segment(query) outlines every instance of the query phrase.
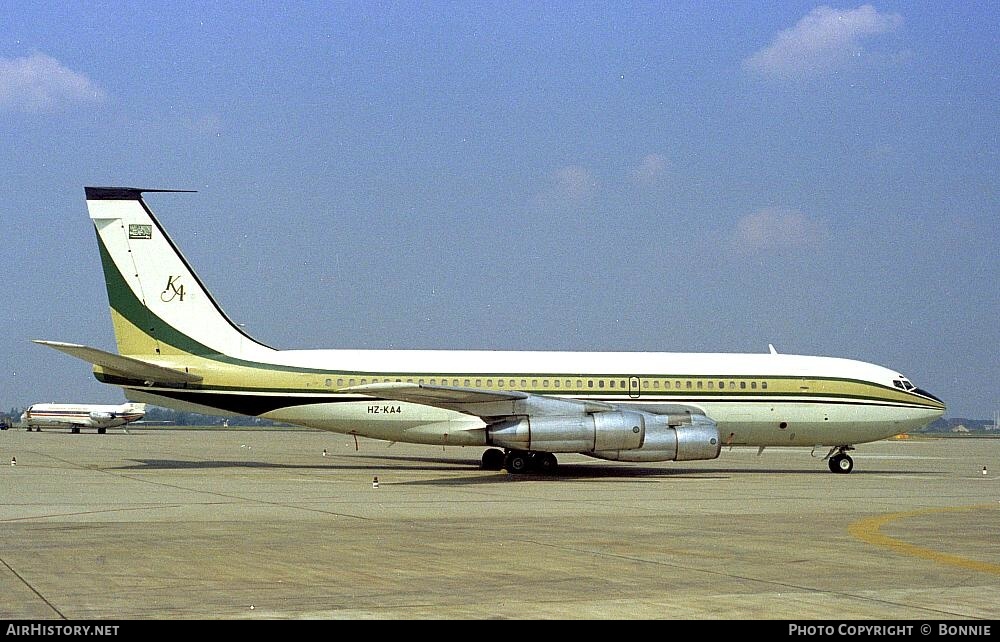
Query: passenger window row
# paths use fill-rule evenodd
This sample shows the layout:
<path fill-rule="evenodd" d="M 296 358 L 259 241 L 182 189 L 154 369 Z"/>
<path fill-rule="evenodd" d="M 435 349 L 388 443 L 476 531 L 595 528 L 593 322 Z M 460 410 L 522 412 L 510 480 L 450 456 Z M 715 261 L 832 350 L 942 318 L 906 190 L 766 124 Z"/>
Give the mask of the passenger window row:
<path fill-rule="evenodd" d="M 480 378 L 406 378 L 405 382 L 423 385 L 437 385 L 457 387 L 491 388 L 522 390 L 553 389 L 582 390 L 587 389 L 630 389 L 629 379 L 572 379 Z M 767 382 L 754 380 L 682 379 L 657 379 L 643 378 L 641 385 L 643 390 L 749 390 L 767 389 Z M 336 383 L 337 388 L 374 383 L 403 382 L 402 378 L 387 378 L 337 378 Z M 327 378 L 323 384 L 327 387 L 333 387 L 333 379 Z"/>

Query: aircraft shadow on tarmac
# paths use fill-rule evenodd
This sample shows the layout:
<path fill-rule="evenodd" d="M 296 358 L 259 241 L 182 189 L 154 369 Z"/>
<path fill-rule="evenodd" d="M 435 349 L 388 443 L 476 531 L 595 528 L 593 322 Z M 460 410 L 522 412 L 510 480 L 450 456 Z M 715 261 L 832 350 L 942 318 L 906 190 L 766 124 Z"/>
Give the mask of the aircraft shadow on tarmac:
<path fill-rule="evenodd" d="M 537 481 L 560 481 L 565 482 L 595 480 L 609 481 L 650 482 L 688 479 L 705 481 L 727 479 L 734 476 L 750 474 L 819 474 L 835 476 L 826 469 L 767 469 L 763 470 L 732 468 L 660 468 L 605 465 L 588 465 L 560 464 L 555 473 L 532 473 L 510 474 L 505 471 L 479 471 L 483 474 L 472 477 L 412 480 L 414 481 L 393 482 L 393 485 L 456 485 Z M 945 474 L 934 472 L 872 471 L 862 471 L 863 476 L 878 475 L 911 475 L 920 476 Z M 478 462 L 470 462 L 470 466 L 478 467 Z M 851 475 L 857 475 L 860 471 L 855 470 Z"/>
<path fill-rule="evenodd" d="M 562 463 L 554 473 L 529 473 L 511 474 L 504 471 L 485 471 L 480 469 L 479 459 L 460 459 L 439 457 L 331 455 L 319 464 L 293 464 L 256 461 L 133 459 L 134 465 L 115 467 L 115 470 L 179 470 L 243 468 L 297 471 L 350 470 L 374 471 L 385 476 L 393 471 L 456 472 L 478 472 L 475 477 L 428 479 L 394 483 L 401 485 L 438 485 L 527 481 L 558 480 L 618 479 L 627 480 L 663 478 L 676 479 L 716 479 L 749 474 L 813 474 L 841 478 L 820 465 L 815 468 L 689 468 L 645 467 L 619 463 L 609 464 L 572 464 Z M 849 477 L 879 475 L 925 476 L 946 474 L 941 472 L 855 469 Z M 392 462 L 391 467 L 383 471 L 378 470 L 378 462 Z M 367 459 L 370 463 L 349 463 L 345 460 Z"/>
<path fill-rule="evenodd" d="M 510 474 L 505 471 L 486 471 L 480 469 L 478 460 L 437 459 L 416 457 L 372 457 L 372 464 L 344 464 L 335 462 L 319 464 L 285 464 L 256 461 L 229 461 L 207 460 L 203 461 L 152 459 L 132 460 L 136 464 L 112 468 L 121 471 L 180 470 L 249 468 L 294 471 L 348 471 L 353 470 L 378 473 L 383 478 L 383 485 L 454 485 L 487 484 L 534 481 L 577 481 L 594 479 L 631 481 L 666 477 L 678 479 L 684 478 L 710 479 L 723 477 L 719 471 L 670 470 L 661 468 L 616 467 L 610 466 L 561 464 L 555 473 L 532 473 Z M 396 482 L 389 482 L 387 476 L 395 471 L 452 472 L 476 472 L 476 476 L 453 477 Z M 395 460 L 389 469 L 380 470 L 376 460 Z M 732 472 L 754 472 L 742 470 Z M 789 472 L 810 472 L 798 470 Z M 426 464 L 437 464 L 432 467 Z"/>

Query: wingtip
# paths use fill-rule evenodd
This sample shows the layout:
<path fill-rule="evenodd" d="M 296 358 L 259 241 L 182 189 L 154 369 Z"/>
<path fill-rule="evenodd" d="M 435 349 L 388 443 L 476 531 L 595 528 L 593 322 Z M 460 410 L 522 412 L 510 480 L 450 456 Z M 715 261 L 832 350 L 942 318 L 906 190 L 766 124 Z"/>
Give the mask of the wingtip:
<path fill-rule="evenodd" d="M 30 340 L 37 344 L 52 347 L 68 347 L 77 348 L 86 347 L 81 344 L 77 344 L 73 343 L 58 341 L 35 339 Z"/>

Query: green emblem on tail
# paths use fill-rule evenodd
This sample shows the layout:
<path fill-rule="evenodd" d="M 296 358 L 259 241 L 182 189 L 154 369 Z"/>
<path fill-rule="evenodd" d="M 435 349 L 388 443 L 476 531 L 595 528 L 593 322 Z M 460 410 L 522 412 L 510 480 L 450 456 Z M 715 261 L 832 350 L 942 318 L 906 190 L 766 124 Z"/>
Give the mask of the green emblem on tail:
<path fill-rule="evenodd" d="M 151 239 L 152 235 L 152 226 L 147 224 L 129 224 L 128 228 L 129 232 L 129 239 Z"/>

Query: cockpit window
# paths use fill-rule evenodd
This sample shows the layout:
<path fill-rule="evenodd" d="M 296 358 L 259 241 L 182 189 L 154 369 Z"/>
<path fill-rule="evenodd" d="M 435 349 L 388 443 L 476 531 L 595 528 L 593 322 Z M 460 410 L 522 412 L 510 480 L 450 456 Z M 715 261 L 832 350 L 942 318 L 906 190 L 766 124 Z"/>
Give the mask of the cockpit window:
<path fill-rule="evenodd" d="M 898 378 L 892 380 L 893 386 L 898 389 L 928 398 L 943 404 L 943 403 L 939 398 L 925 390 L 916 387 L 905 377 L 901 375 L 897 375 Z"/>

